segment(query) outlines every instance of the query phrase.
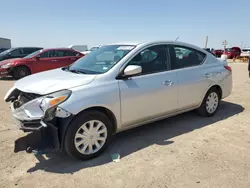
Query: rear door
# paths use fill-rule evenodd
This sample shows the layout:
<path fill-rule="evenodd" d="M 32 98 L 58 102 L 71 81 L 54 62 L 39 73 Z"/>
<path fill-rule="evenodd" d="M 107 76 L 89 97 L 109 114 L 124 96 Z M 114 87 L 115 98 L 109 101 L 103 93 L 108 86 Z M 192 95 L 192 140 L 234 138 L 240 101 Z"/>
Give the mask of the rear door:
<path fill-rule="evenodd" d="M 80 55 L 81 54 L 77 52 L 69 49 L 70 50 L 66 50 L 67 49 L 63 50 L 57 50 L 59 60 L 58 58 L 58 67 L 64 67 L 69 65 L 73 63 L 81 57 Z"/>
<path fill-rule="evenodd" d="M 195 49 L 189 47 L 178 45 L 170 45 L 171 65 L 171 70 L 177 74 L 178 90 L 178 103 L 179 109 L 186 109 L 194 107 L 200 104 L 203 99 L 204 94 L 212 82 L 208 77 L 211 70 L 211 66 L 204 64 L 206 58 L 206 54 Z M 177 55 L 176 51 L 181 51 L 184 55 Z"/>

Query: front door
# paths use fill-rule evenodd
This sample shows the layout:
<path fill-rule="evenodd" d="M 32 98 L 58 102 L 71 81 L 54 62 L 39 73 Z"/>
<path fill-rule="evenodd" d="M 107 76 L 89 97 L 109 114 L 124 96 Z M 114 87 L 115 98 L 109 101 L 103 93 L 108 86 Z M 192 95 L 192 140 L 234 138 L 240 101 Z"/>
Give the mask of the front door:
<path fill-rule="evenodd" d="M 53 69 L 58 68 L 58 57 L 56 57 L 56 51 L 54 50 L 47 50 L 39 54 L 39 59 L 36 59 L 34 63 L 35 63 L 35 65 L 33 69 L 34 74 L 35 73 L 49 70 Z"/>
<path fill-rule="evenodd" d="M 169 60 L 167 48 L 165 45 L 156 45 L 143 50 L 132 59 L 127 65 L 140 65 L 142 68 L 142 75 L 132 77 L 126 80 L 119 80 L 119 84 L 121 97 L 121 109 L 122 125 L 125 126 L 133 125 L 142 121 L 147 121 L 154 118 L 160 117 L 168 113 L 170 113 L 176 110 L 178 106 L 177 103 L 177 88 L 175 85 L 177 77 L 175 72 L 168 71 L 168 66 Z"/>

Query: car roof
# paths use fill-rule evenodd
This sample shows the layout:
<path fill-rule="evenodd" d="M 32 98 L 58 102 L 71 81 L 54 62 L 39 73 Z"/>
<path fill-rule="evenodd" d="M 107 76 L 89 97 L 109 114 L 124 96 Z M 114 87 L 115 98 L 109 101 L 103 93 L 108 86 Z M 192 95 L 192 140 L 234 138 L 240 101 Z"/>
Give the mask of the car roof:
<path fill-rule="evenodd" d="M 47 50 L 45 51 L 50 50 L 75 50 L 71 48 L 67 48 L 63 47 L 65 48 L 46 48 L 42 50 Z"/>
<path fill-rule="evenodd" d="M 165 43 L 168 44 L 172 44 L 177 45 L 184 46 L 205 51 L 205 50 L 197 46 L 187 43 L 178 41 L 164 40 L 158 40 L 154 41 L 143 41 L 121 42 L 110 44 L 107 45 L 125 45 L 140 46 L 142 47 L 150 45 L 165 44 Z"/>
<path fill-rule="evenodd" d="M 9 49 L 20 49 L 31 48 L 44 49 L 41 47 L 14 47 Z"/>

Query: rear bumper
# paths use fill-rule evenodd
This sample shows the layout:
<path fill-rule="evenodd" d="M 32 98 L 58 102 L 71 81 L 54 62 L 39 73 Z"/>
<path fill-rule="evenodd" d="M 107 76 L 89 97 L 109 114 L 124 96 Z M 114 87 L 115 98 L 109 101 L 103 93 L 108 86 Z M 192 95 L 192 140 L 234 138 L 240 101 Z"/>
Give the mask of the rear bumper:
<path fill-rule="evenodd" d="M 223 81 L 222 88 L 222 99 L 223 99 L 227 97 L 231 94 L 232 90 L 232 83 L 233 85 L 232 80 L 232 73 L 231 73 L 227 75 Z"/>

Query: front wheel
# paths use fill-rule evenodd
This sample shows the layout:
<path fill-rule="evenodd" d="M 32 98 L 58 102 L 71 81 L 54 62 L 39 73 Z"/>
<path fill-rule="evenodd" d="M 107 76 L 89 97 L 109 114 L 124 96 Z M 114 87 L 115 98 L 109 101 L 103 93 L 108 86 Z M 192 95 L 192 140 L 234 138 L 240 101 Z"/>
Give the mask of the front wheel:
<path fill-rule="evenodd" d="M 28 67 L 24 66 L 22 66 L 14 68 L 13 73 L 12 71 L 12 75 L 15 79 L 19 79 L 22 78 L 31 74 L 31 72 Z"/>
<path fill-rule="evenodd" d="M 202 103 L 200 107 L 197 110 L 198 114 L 204 117 L 208 117 L 213 116 L 216 112 L 219 106 L 220 98 L 220 96 L 218 90 L 215 88 L 213 88 L 209 90 L 204 98 Z"/>
<path fill-rule="evenodd" d="M 84 160 L 96 157 L 100 155 L 106 148 L 109 144 L 111 140 L 112 134 L 112 123 L 106 115 L 100 112 L 96 111 L 87 111 L 80 114 L 73 120 L 68 129 L 66 133 L 64 147 L 67 154 L 76 159 Z"/>

